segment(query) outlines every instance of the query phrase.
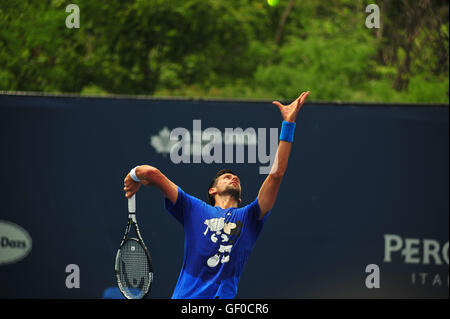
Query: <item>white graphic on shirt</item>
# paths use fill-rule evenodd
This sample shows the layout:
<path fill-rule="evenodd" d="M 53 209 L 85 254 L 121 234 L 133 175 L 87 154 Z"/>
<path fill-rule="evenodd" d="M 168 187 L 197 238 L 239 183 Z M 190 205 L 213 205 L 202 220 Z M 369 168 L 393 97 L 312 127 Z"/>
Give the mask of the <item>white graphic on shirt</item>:
<path fill-rule="evenodd" d="M 217 243 L 220 238 L 220 245 L 217 253 L 209 258 L 207 261 L 207 265 L 212 268 L 217 266 L 220 263 L 225 263 L 229 262 L 230 258 L 230 253 L 234 243 L 233 239 L 230 243 L 229 241 L 232 235 L 236 235 L 236 237 L 240 235 L 240 228 L 237 224 L 241 225 L 241 222 L 237 222 L 238 224 L 232 222 L 228 223 L 225 223 L 225 218 L 212 218 L 204 221 L 204 223 L 207 227 L 203 235 L 207 237 L 208 231 L 212 232 L 210 239 L 213 243 Z"/>

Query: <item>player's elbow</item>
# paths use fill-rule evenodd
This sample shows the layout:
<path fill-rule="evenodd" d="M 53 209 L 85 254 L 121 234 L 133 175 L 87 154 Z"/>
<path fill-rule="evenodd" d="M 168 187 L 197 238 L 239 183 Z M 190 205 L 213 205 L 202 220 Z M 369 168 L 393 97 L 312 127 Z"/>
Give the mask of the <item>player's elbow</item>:
<path fill-rule="evenodd" d="M 285 171 L 285 170 L 278 168 L 278 169 L 271 171 L 269 176 L 274 179 L 277 180 L 282 181 L 280 180 L 284 177 Z"/>
<path fill-rule="evenodd" d="M 143 165 L 142 168 L 142 173 L 143 179 L 144 179 L 150 182 L 153 182 L 159 178 L 160 175 L 161 177 L 161 173 L 157 168 L 147 165 Z"/>
<path fill-rule="evenodd" d="M 285 174 L 287 166 L 283 161 L 275 161 L 275 162 L 271 168 L 269 175 L 270 176 L 275 179 L 280 180 L 282 179 Z"/>

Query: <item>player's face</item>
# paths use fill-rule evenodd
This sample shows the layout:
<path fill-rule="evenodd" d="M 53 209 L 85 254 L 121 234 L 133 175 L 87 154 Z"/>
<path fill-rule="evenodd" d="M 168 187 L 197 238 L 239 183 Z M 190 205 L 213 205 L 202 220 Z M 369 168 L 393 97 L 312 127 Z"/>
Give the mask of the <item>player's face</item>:
<path fill-rule="evenodd" d="M 209 194 L 214 195 L 218 194 L 219 195 L 223 195 L 227 194 L 233 196 L 240 205 L 241 201 L 241 186 L 239 178 L 237 176 L 230 173 L 226 173 L 218 177 L 214 187 L 210 188 Z"/>
<path fill-rule="evenodd" d="M 220 192 L 228 189 L 232 189 L 239 190 L 239 193 L 241 193 L 241 186 L 239 178 L 237 176 L 230 173 L 228 173 L 220 176 L 217 181 L 216 187 L 218 192 L 220 193 Z"/>

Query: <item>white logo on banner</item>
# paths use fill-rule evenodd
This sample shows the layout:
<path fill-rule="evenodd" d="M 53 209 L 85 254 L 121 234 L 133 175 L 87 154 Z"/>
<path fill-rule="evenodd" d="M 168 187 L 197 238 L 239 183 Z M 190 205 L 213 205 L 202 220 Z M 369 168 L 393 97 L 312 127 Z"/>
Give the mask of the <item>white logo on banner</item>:
<path fill-rule="evenodd" d="M 156 152 L 161 154 L 166 155 L 170 153 L 172 147 L 176 144 L 177 144 L 177 141 L 174 141 L 170 140 L 170 130 L 165 126 L 159 131 L 158 135 L 153 135 L 150 140 L 150 144 L 156 151 Z"/>
<path fill-rule="evenodd" d="M 32 241 L 30 236 L 27 231 L 20 226 L 16 224 L 6 221 L 0 220 L 0 265 L 13 263 L 17 262 L 26 257 L 31 250 L 32 246 Z"/>
<path fill-rule="evenodd" d="M 169 153 L 171 161 L 175 164 L 203 163 L 207 164 L 216 163 L 257 163 L 264 164 L 259 167 L 260 174 L 269 174 L 270 170 L 276 171 L 277 167 L 277 162 L 275 156 L 278 144 L 278 128 L 270 128 L 267 133 L 268 128 L 246 128 L 245 130 L 241 128 L 225 128 L 224 133 L 217 128 L 211 127 L 202 130 L 201 120 L 193 120 L 193 126 L 191 131 L 186 128 L 180 127 L 170 130 L 166 127 L 160 130 L 158 135 L 151 136 L 150 141 L 150 145 L 159 153 L 165 156 Z M 247 152 L 244 151 L 246 146 Z"/>
<path fill-rule="evenodd" d="M 393 263 L 400 259 L 404 264 L 417 265 L 410 276 L 411 280 L 411 284 L 415 285 L 436 287 L 449 286 L 449 277 L 448 273 L 449 257 L 448 253 L 449 249 L 449 242 L 441 243 L 437 240 L 428 238 L 427 239 L 411 238 L 404 238 L 399 235 L 393 234 L 384 234 L 384 263 Z M 434 271 L 438 265 L 446 268 L 439 272 Z M 429 266 L 433 266 L 433 272 L 429 271 Z"/>

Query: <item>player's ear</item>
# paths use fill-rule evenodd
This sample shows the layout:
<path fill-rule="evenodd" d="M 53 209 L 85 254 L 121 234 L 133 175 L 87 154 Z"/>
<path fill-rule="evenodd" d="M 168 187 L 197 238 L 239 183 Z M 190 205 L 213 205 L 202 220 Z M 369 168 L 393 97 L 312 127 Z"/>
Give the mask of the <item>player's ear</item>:
<path fill-rule="evenodd" d="M 217 191 L 215 187 L 211 187 L 208 192 L 210 195 L 214 195 L 218 192 Z"/>

